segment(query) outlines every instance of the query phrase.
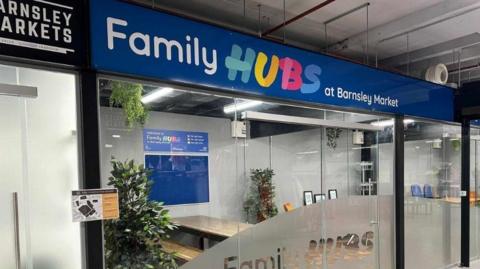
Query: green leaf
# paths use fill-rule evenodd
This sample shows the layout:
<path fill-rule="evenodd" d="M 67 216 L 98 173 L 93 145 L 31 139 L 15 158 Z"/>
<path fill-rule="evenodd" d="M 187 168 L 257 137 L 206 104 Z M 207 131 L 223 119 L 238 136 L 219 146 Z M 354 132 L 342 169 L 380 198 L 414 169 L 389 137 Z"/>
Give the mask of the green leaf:
<path fill-rule="evenodd" d="M 154 243 L 169 237 L 168 232 L 177 227 L 171 222 L 171 218 L 167 210 L 163 208 L 162 204 L 155 201 L 151 201 L 147 198 L 152 185 L 148 177 L 149 171 L 143 168 L 142 164 L 137 165 L 133 160 L 121 162 L 112 157 L 112 169 L 108 184 L 117 188 L 119 192 L 120 214 L 120 219 L 108 221 L 104 221 L 105 241 L 105 253 L 107 268 L 122 269 L 135 269 L 154 268 L 156 269 L 179 268 L 172 256 L 162 251 L 159 245 Z"/>

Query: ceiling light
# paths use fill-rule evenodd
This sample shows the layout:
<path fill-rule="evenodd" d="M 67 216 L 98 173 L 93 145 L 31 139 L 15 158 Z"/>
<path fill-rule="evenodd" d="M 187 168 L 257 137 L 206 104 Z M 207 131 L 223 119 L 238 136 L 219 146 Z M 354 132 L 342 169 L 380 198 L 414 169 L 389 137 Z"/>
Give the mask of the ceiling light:
<path fill-rule="evenodd" d="M 391 120 L 387 120 L 372 122 L 371 124 L 375 126 L 384 127 L 392 126 L 394 125 L 394 121 L 393 119 Z M 416 122 L 412 119 L 404 119 L 404 124 L 410 124 Z"/>
<path fill-rule="evenodd" d="M 161 88 L 153 91 L 149 93 L 142 97 L 141 102 L 145 104 L 147 104 L 152 102 L 173 92 L 174 90 L 173 88 L 165 87 L 166 88 Z"/>
<path fill-rule="evenodd" d="M 380 121 L 372 122 L 371 125 L 382 127 L 393 126 L 394 122 L 394 120 L 383 120 L 385 121 Z"/>
<path fill-rule="evenodd" d="M 121 138 L 121 135 L 117 134 L 113 134 L 112 137 L 113 138 Z"/>
<path fill-rule="evenodd" d="M 264 104 L 263 103 L 262 101 L 245 101 L 245 102 L 233 104 L 228 105 L 224 107 L 224 113 L 228 114 L 231 113 L 238 111 L 240 111 Z"/>

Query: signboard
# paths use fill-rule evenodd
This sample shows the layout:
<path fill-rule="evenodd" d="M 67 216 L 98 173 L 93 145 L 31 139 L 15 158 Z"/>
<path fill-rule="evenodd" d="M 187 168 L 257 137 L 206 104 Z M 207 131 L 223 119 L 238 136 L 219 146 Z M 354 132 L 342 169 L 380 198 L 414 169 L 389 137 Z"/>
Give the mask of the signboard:
<path fill-rule="evenodd" d="M 208 153 L 208 133 L 200 132 L 191 132 L 170 130 L 166 130 L 144 129 L 143 135 L 144 145 L 144 150 L 148 152 L 178 152 L 201 153 Z"/>
<path fill-rule="evenodd" d="M 82 65 L 84 55 L 83 44 L 84 40 L 82 28 L 83 22 L 82 5 L 83 1 L 75 0 L 0 0 L 0 54 L 4 55 L 78 66 Z"/>
<path fill-rule="evenodd" d="M 92 65 L 99 70 L 127 74 L 208 87 L 229 91 L 245 92 L 277 98 L 364 110 L 417 116 L 449 121 L 453 120 L 453 108 L 454 96 L 451 88 L 353 63 L 328 56 L 270 42 L 259 38 L 196 22 L 116 0 L 90 1 L 91 23 Z"/>
<path fill-rule="evenodd" d="M 82 190 L 72 191 L 72 216 L 74 222 L 82 222 L 98 220 L 115 219 L 119 219 L 119 212 L 118 189 L 90 189 L 88 190 Z"/>

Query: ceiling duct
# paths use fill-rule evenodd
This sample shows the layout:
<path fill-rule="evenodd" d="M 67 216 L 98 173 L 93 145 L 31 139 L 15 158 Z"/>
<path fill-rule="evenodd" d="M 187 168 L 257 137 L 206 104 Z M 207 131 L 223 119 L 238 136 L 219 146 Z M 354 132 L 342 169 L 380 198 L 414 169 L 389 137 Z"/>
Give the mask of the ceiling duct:
<path fill-rule="evenodd" d="M 447 83 L 449 74 L 447 68 L 445 64 L 435 64 L 437 65 L 430 66 L 426 71 L 425 76 L 425 80 L 435 83 L 444 85 Z"/>

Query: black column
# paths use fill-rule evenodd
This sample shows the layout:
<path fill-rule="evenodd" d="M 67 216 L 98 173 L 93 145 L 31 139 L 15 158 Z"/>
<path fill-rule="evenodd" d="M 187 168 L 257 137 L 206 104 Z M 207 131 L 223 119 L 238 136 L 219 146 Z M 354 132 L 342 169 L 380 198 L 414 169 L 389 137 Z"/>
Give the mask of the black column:
<path fill-rule="evenodd" d="M 395 157 L 394 165 L 395 175 L 394 179 L 395 193 L 395 257 L 396 269 L 405 269 L 405 239 L 404 210 L 404 139 L 404 116 L 396 116 L 395 119 L 394 133 Z"/>
<path fill-rule="evenodd" d="M 470 180 L 470 121 L 467 119 L 463 119 L 462 122 L 461 164 L 461 190 L 467 194 L 461 198 L 461 258 L 460 267 L 469 267 L 470 255 L 470 210 L 469 206 Z"/>
<path fill-rule="evenodd" d="M 83 188 L 88 189 L 96 189 L 101 187 L 99 147 L 99 133 L 98 110 L 97 81 L 95 72 L 90 70 L 85 70 L 80 73 L 81 87 L 81 104 L 82 144 L 83 152 L 82 156 L 83 172 Z M 87 269 L 103 269 L 103 244 L 102 221 L 85 222 L 85 245 L 86 263 Z"/>

